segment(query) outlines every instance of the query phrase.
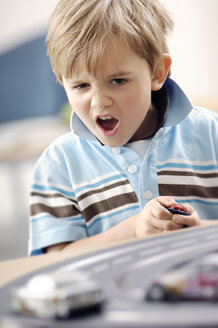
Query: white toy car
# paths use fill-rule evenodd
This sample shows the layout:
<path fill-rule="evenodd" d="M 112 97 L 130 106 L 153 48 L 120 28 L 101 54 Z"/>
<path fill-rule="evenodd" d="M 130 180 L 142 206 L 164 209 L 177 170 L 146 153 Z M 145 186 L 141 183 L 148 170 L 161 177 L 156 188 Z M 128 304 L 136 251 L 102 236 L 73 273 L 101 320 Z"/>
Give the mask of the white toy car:
<path fill-rule="evenodd" d="M 100 309 L 105 299 L 103 291 L 96 281 L 90 279 L 87 275 L 80 271 L 71 271 L 63 270 L 52 274 L 45 274 L 37 275 L 28 281 L 25 285 L 13 290 L 11 294 L 11 310 L 17 312 L 24 314 L 30 314 L 42 318 L 53 318 L 57 317 L 61 318 L 65 318 L 71 315 L 75 311 L 93 308 Z"/>

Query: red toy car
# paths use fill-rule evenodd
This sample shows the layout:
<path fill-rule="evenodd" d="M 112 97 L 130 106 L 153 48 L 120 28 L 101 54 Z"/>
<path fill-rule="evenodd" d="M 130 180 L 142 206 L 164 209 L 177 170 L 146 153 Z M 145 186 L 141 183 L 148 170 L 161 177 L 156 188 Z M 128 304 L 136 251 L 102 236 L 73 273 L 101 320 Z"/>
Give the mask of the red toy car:
<path fill-rule="evenodd" d="M 218 301 L 218 253 L 212 254 L 205 257 L 200 261 L 187 265 L 180 269 L 175 269 L 165 273 L 165 274 L 154 281 L 152 283 L 147 290 L 146 295 L 146 300 L 151 301 L 180 301 L 184 300 L 189 301 L 202 301 L 206 300 L 213 301 Z"/>

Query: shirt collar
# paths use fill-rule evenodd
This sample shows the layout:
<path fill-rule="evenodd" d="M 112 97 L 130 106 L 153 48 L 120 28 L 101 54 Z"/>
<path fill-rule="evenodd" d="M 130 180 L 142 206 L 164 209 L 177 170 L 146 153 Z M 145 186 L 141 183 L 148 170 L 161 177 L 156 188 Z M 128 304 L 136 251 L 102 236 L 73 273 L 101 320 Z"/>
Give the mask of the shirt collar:
<path fill-rule="evenodd" d="M 193 107 L 189 99 L 175 81 L 170 78 L 167 78 L 165 85 L 168 95 L 168 107 L 166 119 L 163 127 L 176 125 L 183 121 L 188 115 L 193 108 Z"/>
<path fill-rule="evenodd" d="M 97 141 L 97 139 L 92 133 L 80 119 L 74 111 L 72 111 L 70 125 L 71 129 L 74 133 L 80 137 L 81 137 L 88 140 L 93 140 Z"/>
<path fill-rule="evenodd" d="M 189 114 L 193 107 L 191 103 L 185 94 L 175 81 L 168 77 L 165 83 L 165 86 L 167 90 L 169 103 L 168 105 L 167 116 L 164 125 L 164 127 L 176 125 L 186 118 L 187 115 Z M 77 135 L 85 139 L 98 141 L 97 139 L 92 133 L 79 118 L 76 113 L 72 110 L 70 126 L 72 131 Z"/>

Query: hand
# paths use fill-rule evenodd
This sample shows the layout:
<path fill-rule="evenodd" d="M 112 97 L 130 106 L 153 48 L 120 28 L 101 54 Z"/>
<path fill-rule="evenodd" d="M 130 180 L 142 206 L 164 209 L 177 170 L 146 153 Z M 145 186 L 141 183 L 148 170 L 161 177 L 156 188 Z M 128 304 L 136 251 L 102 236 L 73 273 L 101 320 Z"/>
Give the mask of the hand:
<path fill-rule="evenodd" d="M 177 223 L 172 220 L 174 215 L 168 211 L 165 207 L 174 206 L 178 205 L 175 200 L 171 197 L 165 196 L 161 196 L 154 199 L 147 203 L 140 213 L 136 216 L 135 221 L 135 234 L 137 238 L 142 238 L 150 234 L 158 233 L 168 231 L 177 230 L 183 228 L 184 223 Z M 186 209 L 186 207 L 183 208 Z"/>
<path fill-rule="evenodd" d="M 204 225 L 204 221 L 200 220 L 200 218 L 198 214 L 195 210 L 190 204 L 185 203 L 183 204 L 182 205 L 183 209 L 190 215 L 187 216 L 175 214 L 172 218 L 173 222 L 178 223 L 176 224 L 181 224 L 187 227 L 191 227 Z"/>

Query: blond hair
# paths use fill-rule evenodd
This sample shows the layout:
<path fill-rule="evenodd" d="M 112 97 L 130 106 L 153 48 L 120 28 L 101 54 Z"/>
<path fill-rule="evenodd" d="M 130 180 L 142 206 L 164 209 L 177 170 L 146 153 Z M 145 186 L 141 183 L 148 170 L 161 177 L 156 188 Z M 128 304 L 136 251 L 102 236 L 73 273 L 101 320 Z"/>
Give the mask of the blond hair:
<path fill-rule="evenodd" d="M 87 69 L 92 72 L 95 70 L 97 65 L 102 58 L 104 51 L 106 47 L 115 35 L 123 41 L 136 53 L 143 58 L 149 63 L 151 70 L 154 68 L 156 61 L 160 54 L 168 51 L 166 40 L 167 33 L 172 30 L 173 24 L 171 19 L 165 8 L 161 4 L 158 0 L 60 0 L 50 18 L 47 42 L 48 53 L 53 70 L 60 83 L 62 83 L 62 77 L 70 78 L 76 63 L 85 64 Z"/>

